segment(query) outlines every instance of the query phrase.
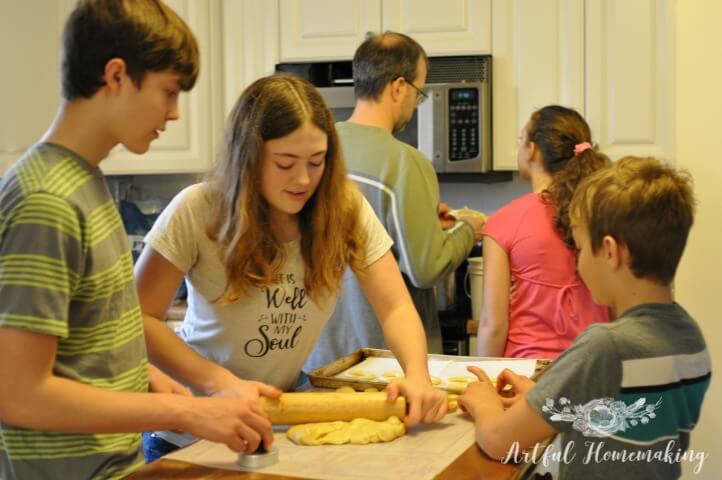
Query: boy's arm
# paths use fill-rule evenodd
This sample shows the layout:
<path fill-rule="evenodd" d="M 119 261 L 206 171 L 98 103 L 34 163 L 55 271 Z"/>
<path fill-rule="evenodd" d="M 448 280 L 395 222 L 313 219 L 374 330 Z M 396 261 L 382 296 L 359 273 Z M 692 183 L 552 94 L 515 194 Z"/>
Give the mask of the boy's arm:
<path fill-rule="evenodd" d="M 540 411 L 547 402 L 564 398 L 574 405 L 583 405 L 591 400 L 617 396 L 622 384 L 622 363 L 609 329 L 606 324 L 592 325 L 579 335 L 571 346 L 561 354 L 533 387 L 531 381 L 520 381 L 507 374 L 505 380 L 511 380 L 514 393 L 524 395 L 507 410 L 503 410 L 502 401 L 484 374 L 477 367 L 469 367 L 481 380 L 469 386 L 459 400 L 461 406 L 474 416 L 477 427 L 477 442 L 493 458 L 503 457 L 514 442 L 518 440 L 520 450 L 557 432 L 568 432 L 574 429 L 572 422 L 555 422 L 554 426 L 547 423 Z M 497 388 L 503 388 L 503 382 L 498 382 Z"/>
<path fill-rule="evenodd" d="M 486 454 L 495 459 L 500 460 L 507 457 L 513 445 L 518 442 L 519 451 L 525 449 L 557 433 L 528 403 L 523 396 L 524 392 L 518 391 L 513 392 L 521 396 L 509 409 L 505 411 L 501 398 L 485 373 L 476 367 L 469 367 L 470 371 L 478 376 L 479 382 L 471 382 L 460 399 L 460 406 L 474 418 L 475 424 L 476 441 L 479 446 Z M 524 385 L 525 390 L 532 387 L 534 383 L 522 377 L 517 378 L 525 380 Z M 518 386 L 512 383 L 512 387 L 516 390 Z"/>
<path fill-rule="evenodd" d="M 510 269 L 508 255 L 503 249 L 493 238 L 486 236 L 483 239 L 483 259 L 484 263 L 483 294 L 482 311 L 477 333 L 477 355 L 482 356 L 499 357 L 503 356 L 507 339 L 509 323 L 510 277 Z"/>
<path fill-rule="evenodd" d="M 187 431 L 207 439 L 224 443 L 236 451 L 253 451 L 262 439 L 268 446 L 272 441 L 271 425 L 256 403 L 249 400 L 196 398 L 179 395 L 122 392 L 98 388 L 55 375 L 53 371 L 57 347 L 57 337 L 16 328 L 0 327 L 0 383 L 3 387 L 0 397 L 0 416 L 4 424 L 26 428 L 69 433 L 101 433 L 134 432 L 165 429 Z"/>

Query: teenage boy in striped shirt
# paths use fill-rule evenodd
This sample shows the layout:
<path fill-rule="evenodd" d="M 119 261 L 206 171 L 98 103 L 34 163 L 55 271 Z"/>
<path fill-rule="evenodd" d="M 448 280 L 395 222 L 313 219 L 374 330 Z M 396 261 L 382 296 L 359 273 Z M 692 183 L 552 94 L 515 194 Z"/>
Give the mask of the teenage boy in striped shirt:
<path fill-rule="evenodd" d="M 225 444 L 235 450 L 254 451 L 262 440 L 268 446 L 272 440 L 271 426 L 253 398 L 201 398 L 172 394 L 186 391 L 165 376 L 166 393 L 149 394 L 149 373 L 142 318 L 134 283 L 131 256 L 123 226 L 98 165 L 118 143 L 137 154 L 143 154 L 168 123 L 179 118 L 178 94 L 192 88 L 198 75 L 199 59 L 196 41 L 186 24 L 168 7 L 156 0 L 80 0 L 69 18 L 63 36 L 62 81 L 63 100 L 53 124 L 38 143 L 30 148 L 3 177 L 0 186 L 0 479 L 85 478 L 120 478 L 144 463 L 138 432 L 153 430 L 182 430 Z M 257 387 L 270 397 L 281 394 L 270 386 Z"/>

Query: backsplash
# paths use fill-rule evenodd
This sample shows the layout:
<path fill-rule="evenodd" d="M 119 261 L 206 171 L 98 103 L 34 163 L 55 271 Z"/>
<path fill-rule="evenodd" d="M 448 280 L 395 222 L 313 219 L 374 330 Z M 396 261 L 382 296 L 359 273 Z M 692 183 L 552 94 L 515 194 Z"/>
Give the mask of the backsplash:
<path fill-rule="evenodd" d="M 163 207 L 179 192 L 185 187 L 202 180 L 202 175 L 194 174 L 164 174 L 158 175 L 107 176 L 110 190 L 117 202 L 121 200 L 128 200 L 138 204 L 144 214 L 149 215 L 156 213 Z M 529 192 L 531 188 L 529 182 L 520 179 L 518 174 L 514 173 L 512 182 L 488 183 L 440 183 L 441 200 L 453 208 L 460 208 L 464 206 L 490 214 L 511 201 Z"/>
<path fill-rule="evenodd" d="M 453 208 L 461 208 L 465 206 L 485 213 L 489 215 L 513 200 L 531 191 L 531 186 L 529 182 L 519 178 L 518 174 L 514 172 L 512 182 L 486 183 L 440 183 L 440 191 L 441 201 Z"/>
<path fill-rule="evenodd" d="M 158 200 L 162 201 L 164 206 L 179 192 L 187 186 L 201 181 L 203 175 L 195 174 L 159 174 L 155 175 L 134 175 L 106 176 L 110 191 L 116 202 L 127 200 L 140 203 Z"/>

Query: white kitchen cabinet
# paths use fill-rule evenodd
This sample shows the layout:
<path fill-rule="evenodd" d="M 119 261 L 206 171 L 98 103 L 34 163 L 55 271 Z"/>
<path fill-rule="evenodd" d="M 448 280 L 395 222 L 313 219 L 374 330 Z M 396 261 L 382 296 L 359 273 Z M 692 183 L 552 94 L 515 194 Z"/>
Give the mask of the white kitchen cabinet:
<path fill-rule="evenodd" d="M 675 0 L 587 0 L 585 4 L 586 18 L 586 80 L 585 95 L 586 117 L 593 131 L 593 136 L 601 149 L 614 160 L 626 155 L 653 156 L 669 161 L 673 160 L 675 148 L 675 62 L 676 40 L 675 35 L 676 13 Z"/>
<path fill-rule="evenodd" d="M 671 161 L 675 143 L 675 0 L 449 0 L 441 3 L 435 0 L 220 0 L 203 3 L 195 0 L 169 0 L 169 4 L 188 22 L 198 38 L 201 54 L 201 74 L 192 92 L 181 95 L 181 120 L 168 123 L 168 128 L 145 155 L 137 156 L 119 147 L 100 165 L 109 174 L 200 172 L 212 165 L 221 136 L 223 122 L 242 90 L 259 77 L 272 73 L 276 63 L 283 61 L 350 59 L 367 31 L 395 30 L 416 38 L 430 55 L 493 54 L 493 164 L 495 170 L 515 170 L 518 133 L 533 110 L 552 102 L 574 107 L 587 118 L 599 147 L 614 159 L 624 155 L 654 155 Z M 4 65 L 0 98 L 4 116 L 0 120 L 0 174 L 46 130 L 60 102 L 59 58 L 62 26 L 75 0 L 0 1 L 0 62 Z"/>
<path fill-rule="evenodd" d="M 632 2 L 619 0 L 493 0 L 492 10 L 493 102 L 493 120 L 494 170 L 517 170 L 516 155 L 519 132 L 533 111 L 545 105 L 555 103 L 575 108 L 586 118 L 592 130 L 593 140 L 613 159 L 626 155 L 655 156 L 669 160 L 674 149 L 674 81 L 675 75 L 674 0 L 640 0 Z"/>
<path fill-rule="evenodd" d="M 517 149 L 519 134 L 533 111 L 548 104 L 562 104 L 576 109 L 584 114 L 585 89 L 584 82 L 584 0 L 492 0 L 493 116 L 493 169 L 498 170 L 517 170 Z"/>
<path fill-rule="evenodd" d="M 382 0 L 382 31 L 391 30 L 409 35 L 421 44 L 429 56 L 488 54 L 491 52 L 491 0 Z"/>
<path fill-rule="evenodd" d="M 59 75 L 61 35 L 65 21 L 74 4 L 74 0 L 36 0 L 30 3 L 11 0 L 0 0 L 0 60 L 4 66 L 0 102 L 3 106 L 3 115 L 0 121 L 0 174 L 43 134 L 50 124 L 60 102 L 60 79 Z M 168 0 L 168 4 L 186 20 L 198 39 L 201 56 L 201 72 L 195 87 L 190 93 L 182 93 L 180 99 L 180 120 L 168 123 L 166 131 L 151 146 L 149 152 L 143 155 L 134 155 L 119 145 L 100 165 L 106 174 L 197 172 L 206 170 L 212 161 L 212 130 L 216 125 L 212 118 L 211 85 L 219 77 L 211 75 L 209 64 L 210 16 L 211 3 L 192 0 Z"/>
<path fill-rule="evenodd" d="M 381 0 L 280 0 L 280 51 L 281 61 L 292 61 L 342 59 L 350 59 L 356 48 L 361 42 L 368 31 L 378 31 L 381 25 Z"/>
<path fill-rule="evenodd" d="M 277 1 L 261 0 L 220 0 L 218 16 L 221 22 L 214 30 L 218 37 L 212 52 L 217 58 L 213 59 L 216 66 L 213 74 L 222 80 L 222 88 L 214 93 L 214 100 L 219 106 L 221 122 L 228 115 L 242 91 L 256 79 L 272 74 L 276 65 L 279 61 L 279 5 Z M 220 134 L 223 126 L 214 129 Z"/>
<path fill-rule="evenodd" d="M 345 60 L 350 59 L 368 31 L 378 32 L 392 30 L 410 35 L 420 43 L 429 55 L 453 55 L 490 53 L 491 47 L 491 0 L 448 0 L 441 2 L 434 0 L 280 0 L 280 61 Z"/>

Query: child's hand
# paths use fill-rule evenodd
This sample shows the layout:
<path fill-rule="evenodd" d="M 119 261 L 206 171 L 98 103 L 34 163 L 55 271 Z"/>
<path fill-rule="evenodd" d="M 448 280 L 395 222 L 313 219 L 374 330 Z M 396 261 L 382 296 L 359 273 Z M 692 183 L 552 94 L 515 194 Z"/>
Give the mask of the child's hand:
<path fill-rule="evenodd" d="M 467 370 L 477 376 L 479 382 L 471 382 L 459 398 L 459 404 L 462 409 L 470 414 L 473 418 L 477 419 L 484 410 L 490 410 L 503 412 L 503 405 L 500 397 L 497 393 L 491 381 L 482 369 L 474 366 L 468 366 Z"/>
<path fill-rule="evenodd" d="M 505 408 L 508 408 L 521 398 L 529 390 L 535 385 L 535 382 L 524 376 L 515 374 L 514 372 L 508 369 L 505 369 L 498 375 L 496 388 L 498 393 Z"/>
<path fill-rule="evenodd" d="M 441 390 L 435 389 L 429 380 L 423 381 L 415 381 L 411 379 L 405 379 L 401 380 L 395 380 L 389 384 L 387 389 L 389 401 L 393 401 L 401 394 L 406 398 L 408 409 L 408 413 L 404 420 L 404 422 L 407 428 L 421 422 L 428 423 L 432 423 L 440 421 L 446 413 L 448 408 L 447 394 Z"/>
<path fill-rule="evenodd" d="M 248 398 L 223 398 L 193 397 L 184 408 L 185 414 L 179 416 L 181 430 L 188 432 L 205 439 L 226 444 L 232 451 L 249 453 L 256 450 L 261 442 L 267 450 L 273 442 L 272 426 L 265 413 L 256 401 Z"/>
<path fill-rule="evenodd" d="M 220 375 L 216 375 L 213 382 L 213 387 L 208 389 L 207 394 L 214 397 L 223 398 L 242 398 L 251 400 L 257 402 L 261 396 L 272 398 L 278 398 L 283 392 L 271 385 L 257 381 L 248 381 L 238 378 L 229 371 L 224 369 L 220 371 Z"/>
<path fill-rule="evenodd" d="M 244 398 L 258 401 L 261 395 L 271 398 L 278 398 L 283 393 L 271 385 L 256 381 L 245 381 L 237 378 L 232 384 L 226 385 L 211 396 L 219 398 Z"/>

